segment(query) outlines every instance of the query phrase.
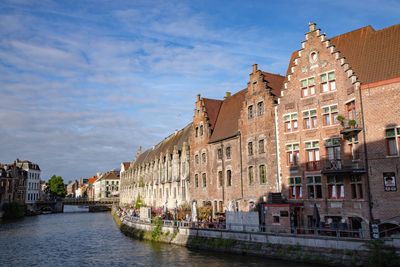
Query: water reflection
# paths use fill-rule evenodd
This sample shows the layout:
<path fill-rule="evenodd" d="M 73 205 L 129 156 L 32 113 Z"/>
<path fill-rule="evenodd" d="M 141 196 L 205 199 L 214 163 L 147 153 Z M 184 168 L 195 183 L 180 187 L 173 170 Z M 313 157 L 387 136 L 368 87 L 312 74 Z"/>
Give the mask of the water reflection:
<path fill-rule="evenodd" d="M 263 258 L 192 250 L 180 246 L 138 241 L 125 236 L 118 230 L 109 213 L 90 213 L 78 207 L 66 207 L 64 214 L 56 214 L 28 217 L 18 221 L 0 223 L 0 266 L 218 266 L 258 266 L 281 267 L 304 267 L 309 265 L 268 260 Z"/>

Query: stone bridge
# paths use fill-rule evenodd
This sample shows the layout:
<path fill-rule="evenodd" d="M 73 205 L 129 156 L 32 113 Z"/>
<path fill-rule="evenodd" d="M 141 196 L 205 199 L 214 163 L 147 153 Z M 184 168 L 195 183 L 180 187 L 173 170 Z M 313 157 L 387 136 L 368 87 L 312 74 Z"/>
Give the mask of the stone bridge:
<path fill-rule="evenodd" d="M 119 204 L 119 198 L 106 198 L 97 200 L 84 198 L 64 198 L 64 199 L 49 201 L 36 201 L 36 209 L 39 211 L 59 212 L 63 212 L 65 205 L 84 206 L 88 206 L 90 211 L 105 211 L 110 210 L 113 204 Z"/>

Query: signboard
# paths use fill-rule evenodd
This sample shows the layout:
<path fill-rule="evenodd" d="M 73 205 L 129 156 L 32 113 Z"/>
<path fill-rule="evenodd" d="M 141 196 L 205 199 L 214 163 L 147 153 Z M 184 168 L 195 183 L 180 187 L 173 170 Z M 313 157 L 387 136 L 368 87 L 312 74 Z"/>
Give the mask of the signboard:
<path fill-rule="evenodd" d="M 384 190 L 387 192 L 393 192 L 397 191 L 396 177 L 394 172 L 385 172 L 383 174 Z"/>
<path fill-rule="evenodd" d="M 380 235 L 379 232 L 379 226 L 376 224 L 372 224 L 371 226 L 372 234 L 372 238 L 375 239 L 379 239 Z"/>

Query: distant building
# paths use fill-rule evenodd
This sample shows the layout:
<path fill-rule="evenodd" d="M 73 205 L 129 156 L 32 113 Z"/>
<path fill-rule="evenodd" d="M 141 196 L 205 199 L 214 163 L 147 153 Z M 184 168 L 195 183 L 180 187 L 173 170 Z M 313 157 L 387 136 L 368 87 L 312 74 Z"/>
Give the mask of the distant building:
<path fill-rule="evenodd" d="M 4 203 L 17 202 L 21 204 L 25 204 L 26 189 L 27 177 L 27 172 L 18 167 L 14 164 L 0 164 L 0 210 Z"/>
<path fill-rule="evenodd" d="M 15 162 L 15 165 L 26 171 L 28 176 L 27 177 L 26 188 L 25 203 L 29 205 L 29 206 L 34 204 L 39 198 L 40 190 L 40 175 L 41 171 L 39 165 L 27 160 L 21 160 L 17 159 Z"/>
<path fill-rule="evenodd" d="M 98 178 L 94 183 L 94 192 L 95 194 L 94 199 L 97 200 L 104 198 L 115 197 L 119 197 L 120 177 L 120 171 L 114 170 L 109 171 L 104 173 L 98 174 Z"/>

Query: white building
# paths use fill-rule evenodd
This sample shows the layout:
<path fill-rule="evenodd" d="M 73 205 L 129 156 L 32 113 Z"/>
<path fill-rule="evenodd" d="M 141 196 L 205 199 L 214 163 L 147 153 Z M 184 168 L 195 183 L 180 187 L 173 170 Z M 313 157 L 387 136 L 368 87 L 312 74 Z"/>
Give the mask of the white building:
<path fill-rule="evenodd" d="M 26 160 L 21 160 L 17 159 L 15 162 L 17 166 L 21 168 L 26 171 L 28 173 L 26 185 L 26 190 L 25 203 L 29 205 L 31 205 L 35 203 L 40 197 L 40 189 L 41 191 L 40 184 L 40 175 L 41 171 L 38 164 L 36 164 Z"/>
<path fill-rule="evenodd" d="M 95 197 L 94 195 L 95 200 L 98 200 L 103 198 L 118 197 L 119 197 L 120 177 L 119 171 L 113 170 L 107 172 L 106 173 L 98 174 L 98 178 L 94 184 L 94 191 Z"/>

